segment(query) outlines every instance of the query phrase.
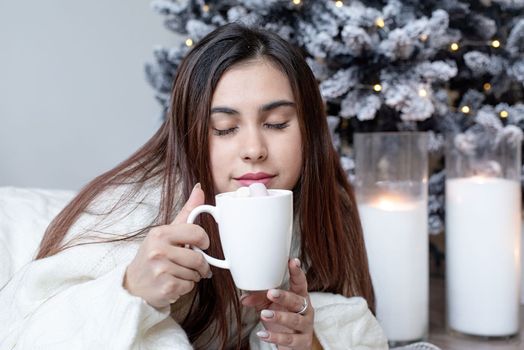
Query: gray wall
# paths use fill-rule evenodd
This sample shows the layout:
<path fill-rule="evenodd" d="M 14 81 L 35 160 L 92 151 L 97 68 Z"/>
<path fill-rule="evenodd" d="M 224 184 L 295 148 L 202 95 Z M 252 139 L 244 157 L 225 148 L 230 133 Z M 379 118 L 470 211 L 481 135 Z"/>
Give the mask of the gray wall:
<path fill-rule="evenodd" d="M 153 48 L 157 45 L 173 46 L 178 38 L 162 26 L 163 17 L 152 11 L 147 0 L 98 0 L 86 1 L 60 0 L 42 1 L 36 0 L 16 1 L 0 0 L 0 186 L 16 186 L 67 189 L 78 189 L 92 178 L 123 160 L 148 139 L 160 124 L 160 107 L 154 98 L 153 90 L 146 84 L 143 66 L 146 61 L 151 61 Z"/>

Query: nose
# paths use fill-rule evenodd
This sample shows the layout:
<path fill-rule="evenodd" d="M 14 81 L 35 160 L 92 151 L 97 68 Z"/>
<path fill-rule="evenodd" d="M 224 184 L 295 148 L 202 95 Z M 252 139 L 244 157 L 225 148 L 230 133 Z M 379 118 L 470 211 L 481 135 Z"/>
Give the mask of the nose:
<path fill-rule="evenodd" d="M 252 130 L 245 133 L 241 147 L 241 156 L 244 161 L 258 161 L 265 160 L 268 154 L 267 143 L 261 131 L 256 130 Z"/>

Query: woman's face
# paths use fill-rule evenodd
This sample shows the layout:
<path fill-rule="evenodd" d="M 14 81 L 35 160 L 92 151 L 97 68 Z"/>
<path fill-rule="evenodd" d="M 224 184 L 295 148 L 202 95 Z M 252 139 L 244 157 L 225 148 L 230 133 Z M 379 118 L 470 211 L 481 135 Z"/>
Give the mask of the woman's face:
<path fill-rule="evenodd" d="M 257 60 L 239 64 L 232 67 L 220 78 L 212 99 L 209 138 L 211 166 L 215 189 L 218 193 L 233 191 L 242 186 L 248 186 L 256 181 L 265 184 L 267 188 L 292 189 L 298 181 L 302 166 L 302 143 L 295 101 L 289 82 L 286 76 L 269 62 L 264 60 Z"/>

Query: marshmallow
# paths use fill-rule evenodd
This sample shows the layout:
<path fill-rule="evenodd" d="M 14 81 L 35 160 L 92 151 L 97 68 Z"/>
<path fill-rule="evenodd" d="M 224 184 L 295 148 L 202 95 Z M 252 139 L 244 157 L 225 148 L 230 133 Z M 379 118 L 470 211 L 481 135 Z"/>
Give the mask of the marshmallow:
<path fill-rule="evenodd" d="M 264 184 L 262 183 L 254 183 L 249 186 L 249 192 L 251 197 L 257 197 L 264 196 L 268 196 L 269 194 Z"/>
<path fill-rule="evenodd" d="M 239 187 L 235 192 L 235 197 L 249 197 L 250 195 L 250 191 L 248 187 Z"/>

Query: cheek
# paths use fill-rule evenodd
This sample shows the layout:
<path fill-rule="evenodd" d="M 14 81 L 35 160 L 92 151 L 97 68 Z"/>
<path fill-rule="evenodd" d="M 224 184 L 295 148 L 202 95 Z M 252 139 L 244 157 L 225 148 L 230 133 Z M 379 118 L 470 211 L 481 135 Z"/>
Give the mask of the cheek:
<path fill-rule="evenodd" d="M 212 163 L 212 168 L 216 168 L 219 169 L 225 165 L 223 164 L 229 164 L 233 158 L 234 159 L 238 152 L 236 151 L 237 147 L 235 143 L 219 140 L 210 143 L 210 148 L 209 152 L 210 156 L 210 160 Z"/>
<path fill-rule="evenodd" d="M 215 184 L 215 188 L 217 184 L 217 180 L 219 180 L 220 176 L 220 161 L 219 157 L 220 153 L 219 147 L 217 146 L 215 142 L 210 141 L 209 153 L 212 176 L 214 180 Z"/>
<path fill-rule="evenodd" d="M 216 140 L 210 139 L 210 143 L 209 152 L 211 169 L 214 185 L 217 193 L 225 192 L 230 190 L 228 187 L 231 171 L 229 164 L 233 164 L 232 159 L 232 152 L 231 145 L 228 143 L 219 142 L 222 140 Z"/>
<path fill-rule="evenodd" d="M 289 187 L 292 188 L 295 186 L 297 181 L 301 174 L 303 161 L 302 160 L 303 153 L 302 148 L 302 144 L 301 140 L 300 135 L 295 136 L 293 140 L 289 140 L 284 146 L 287 150 L 285 159 L 283 159 L 284 163 L 283 166 L 285 166 L 287 171 L 288 175 L 287 179 Z"/>

